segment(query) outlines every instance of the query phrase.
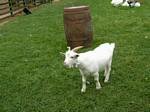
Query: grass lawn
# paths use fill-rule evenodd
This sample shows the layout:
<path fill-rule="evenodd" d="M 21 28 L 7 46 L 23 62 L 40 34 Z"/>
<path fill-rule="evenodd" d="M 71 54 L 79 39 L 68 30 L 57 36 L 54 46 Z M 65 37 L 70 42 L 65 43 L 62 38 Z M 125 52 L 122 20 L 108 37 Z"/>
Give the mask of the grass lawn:
<path fill-rule="evenodd" d="M 34 10 L 32 15 L 26 16 L 20 16 L 0 27 L 0 112 L 150 112 L 150 12 L 150 0 L 144 0 L 142 6 L 138 8 L 112 7 L 109 0 L 61 0 L 60 2 L 52 4 L 53 5 L 48 4 L 40 6 L 37 10 Z M 91 78 L 91 85 L 87 85 L 87 90 L 85 94 L 80 94 L 81 84 L 81 79 L 79 71 L 76 69 L 68 69 L 63 66 L 64 57 L 59 54 L 60 51 L 64 52 L 67 49 L 63 23 L 63 8 L 67 6 L 74 6 L 78 5 L 90 5 L 93 26 L 94 34 L 94 39 L 92 47 L 84 50 L 93 49 L 100 44 L 106 42 L 115 42 L 116 46 L 112 66 L 110 81 L 107 85 L 103 83 L 103 72 L 100 73 L 100 81 L 102 85 L 102 89 L 98 91 L 95 90 L 95 84 Z"/>

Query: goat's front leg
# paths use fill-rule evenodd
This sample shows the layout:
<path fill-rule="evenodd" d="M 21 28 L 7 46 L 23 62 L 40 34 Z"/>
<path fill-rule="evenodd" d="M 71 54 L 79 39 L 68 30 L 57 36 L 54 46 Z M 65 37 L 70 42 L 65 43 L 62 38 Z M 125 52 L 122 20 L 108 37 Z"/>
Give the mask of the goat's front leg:
<path fill-rule="evenodd" d="M 86 76 L 82 75 L 82 87 L 81 92 L 86 92 Z"/>
<path fill-rule="evenodd" d="M 83 94 L 86 90 L 86 77 L 82 71 L 80 69 L 80 71 L 82 78 L 82 87 L 81 91 Z"/>
<path fill-rule="evenodd" d="M 96 87 L 97 91 L 99 89 L 101 89 L 101 85 L 99 81 L 99 73 L 97 72 L 98 73 L 94 73 L 94 79 L 96 83 Z"/>

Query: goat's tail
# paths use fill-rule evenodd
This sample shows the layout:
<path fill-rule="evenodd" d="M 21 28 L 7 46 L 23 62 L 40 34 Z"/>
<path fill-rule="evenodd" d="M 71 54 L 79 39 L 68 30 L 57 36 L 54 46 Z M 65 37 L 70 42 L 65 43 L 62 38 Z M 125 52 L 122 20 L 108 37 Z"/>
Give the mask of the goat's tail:
<path fill-rule="evenodd" d="M 110 44 L 113 50 L 114 50 L 115 46 L 115 43 L 112 43 Z"/>
<path fill-rule="evenodd" d="M 112 56 L 114 51 L 115 45 L 115 43 L 112 43 L 110 44 L 111 48 Z"/>

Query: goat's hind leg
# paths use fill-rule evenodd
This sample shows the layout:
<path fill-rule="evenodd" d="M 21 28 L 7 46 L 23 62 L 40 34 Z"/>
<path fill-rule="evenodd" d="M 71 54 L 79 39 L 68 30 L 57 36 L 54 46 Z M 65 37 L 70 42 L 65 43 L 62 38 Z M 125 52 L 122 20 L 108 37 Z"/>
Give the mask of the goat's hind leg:
<path fill-rule="evenodd" d="M 86 77 L 84 73 L 80 70 L 80 71 L 82 78 L 82 87 L 81 91 L 82 93 L 86 92 Z"/>
<path fill-rule="evenodd" d="M 99 73 L 94 73 L 94 79 L 96 83 L 96 88 L 97 90 L 101 89 L 101 85 L 99 81 Z"/>
<path fill-rule="evenodd" d="M 112 60 L 111 59 L 107 65 L 106 64 L 104 76 L 105 76 L 104 82 L 107 83 L 109 80 L 110 75 L 111 67 Z"/>
<path fill-rule="evenodd" d="M 104 73 L 104 76 L 105 78 L 108 72 L 108 66 L 106 65 Z"/>

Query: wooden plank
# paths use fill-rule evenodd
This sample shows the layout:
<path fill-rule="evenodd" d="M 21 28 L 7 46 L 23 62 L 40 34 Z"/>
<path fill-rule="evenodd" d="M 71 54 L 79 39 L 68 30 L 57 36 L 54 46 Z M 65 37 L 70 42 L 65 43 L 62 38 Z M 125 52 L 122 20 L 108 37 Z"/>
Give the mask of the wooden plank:
<path fill-rule="evenodd" d="M 13 8 L 13 12 L 24 8 L 24 6 L 20 6 L 22 7 L 17 7 Z"/>
<path fill-rule="evenodd" d="M 22 12 L 23 8 L 21 8 L 19 9 L 15 11 L 14 10 L 14 15 L 18 14 L 18 13 Z"/>
<path fill-rule="evenodd" d="M 11 12 L 10 11 L 9 9 L 8 11 L 6 11 L 2 13 L 0 13 L 0 15 L 4 15 Z"/>
<path fill-rule="evenodd" d="M 1 8 L 0 9 L 0 10 L 4 10 L 9 8 L 9 6 Z"/>
<path fill-rule="evenodd" d="M 8 2 L 3 2 L 5 3 L 0 3 L 0 5 L 5 5 L 10 3 Z"/>
<path fill-rule="evenodd" d="M 20 1 L 19 4 L 20 6 L 20 4 L 24 4 L 23 1 Z"/>
<path fill-rule="evenodd" d="M 5 13 L 7 14 L 0 15 L 0 20 L 2 20 L 11 16 L 11 14 L 9 13 Z M 15 15 L 21 12 L 22 12 L 23 8 L 21 9 L 20 9 L 16 11 L 14 11 L 13 15 Z"/>
<path fill-rule="evenodd" d="M 2 20 L 11 16 L 11 15 L 12 14 L 8 13 L 0 16 L 0 20 Z"/>

